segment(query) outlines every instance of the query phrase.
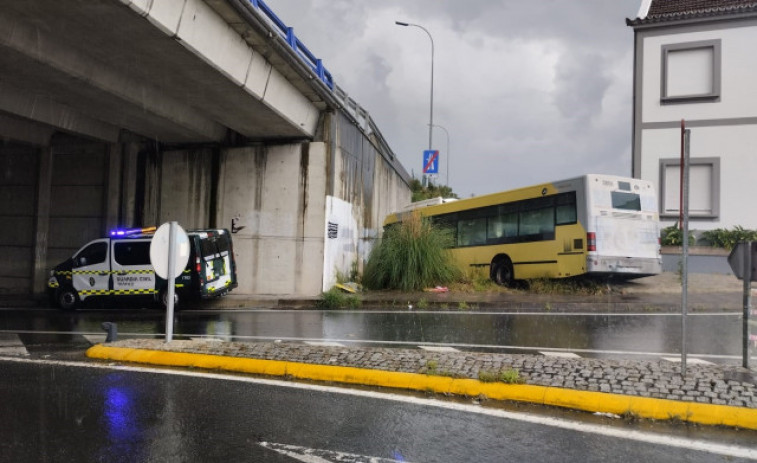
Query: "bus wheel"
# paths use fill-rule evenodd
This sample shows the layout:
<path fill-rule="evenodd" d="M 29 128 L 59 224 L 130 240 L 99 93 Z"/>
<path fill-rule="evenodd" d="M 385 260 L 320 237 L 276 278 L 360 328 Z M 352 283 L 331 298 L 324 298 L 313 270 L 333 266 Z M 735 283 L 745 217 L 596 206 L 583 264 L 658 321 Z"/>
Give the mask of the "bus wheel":
<path fill-rule="evenodd" d="M 56 301 L 58 306 L 62 309 L 67 311 L 76 309 L 79 304 L 79 299 L 78 294 L 73 288 L 69 287 L 61 287 L 57 292 L 56 297 Z"/>
<path fill-rule="evenodd" d="M 496 261 L 492 264 L 492 268 L 491 275 L 494 282 L 502 286 L 511 286 L 513 282 L 513 266 L 509 258 L 503 258 L 503 259 Z"/>

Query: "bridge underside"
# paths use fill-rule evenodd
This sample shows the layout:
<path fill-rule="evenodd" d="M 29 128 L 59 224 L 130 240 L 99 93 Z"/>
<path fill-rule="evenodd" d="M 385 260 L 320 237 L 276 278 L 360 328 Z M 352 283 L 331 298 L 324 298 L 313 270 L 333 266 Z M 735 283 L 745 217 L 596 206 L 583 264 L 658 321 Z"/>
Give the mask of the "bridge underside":
<path fill-rule="evenodd" d="M 0 292 L 42 292 L 50 266 L 68 257 L 85 242 L 103 236 L 110 227 L 152 225 L 176 219 L 186 228 L 229 227 L 233 218 L 245 228 L 233 237 L 240 273 L 240 292 L 250 294 L 315 295 L 328 286 L 337 271 L 345 273 L 368 252 L 386 214 L 409 202 L 408 177 L 383 141 L 363 129 L 331 100 L 330 91 L 288 52 L 269 24 L 253 11 L 246 0 L 98 0 L 76 1 L 44 0 L 0 0 L 0 220 Z M 328 237 L 325 230 L 336 225 L 342 231 L 336 239 Z"/>
<path fill-rule="evenodd" d="M 158 2 L 146 15 L 116 0 L 91 0 L 76 3 L 46 0 L 1 1 L 0 16 L 0 115 L 16 117 L 105 141 L 117 142 L 123 130 L 163 143 L 221 142 L 233 132 L 249 139 L 300 138 L 313 136 L 318 110 L 325 107 L 301 93 L 253 47 L 253 37 L 259 43 L 265 43 L 250 25 L 245 28 L 249 41 L 244 40 L 204 2 Z M 16 137 L 14 132 L 0 134 L 6 137 Z"/>

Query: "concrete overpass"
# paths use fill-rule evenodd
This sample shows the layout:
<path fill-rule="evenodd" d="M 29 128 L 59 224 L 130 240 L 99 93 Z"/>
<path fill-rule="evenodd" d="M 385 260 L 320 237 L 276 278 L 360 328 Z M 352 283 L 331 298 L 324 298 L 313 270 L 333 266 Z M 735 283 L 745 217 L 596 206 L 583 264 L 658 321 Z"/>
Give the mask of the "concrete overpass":
<path fill-rule="evenodd" d="M 245 228 L 234 236 L 242 294 L 315 295 L 333 284 L 337 272 L 347 273 L 365 258 L 386 214 L 410 202 L 408 176 L 368 114 L 335 85 L 326 67 L 261 0 L 0 0 L 0 219 L 0 292 L 43 292 L 49 266 L 71 256 L 78 247 L 118 226 L 147 226 L 175 219 L 186 228 L 230 227 L 232 219 Z"/>

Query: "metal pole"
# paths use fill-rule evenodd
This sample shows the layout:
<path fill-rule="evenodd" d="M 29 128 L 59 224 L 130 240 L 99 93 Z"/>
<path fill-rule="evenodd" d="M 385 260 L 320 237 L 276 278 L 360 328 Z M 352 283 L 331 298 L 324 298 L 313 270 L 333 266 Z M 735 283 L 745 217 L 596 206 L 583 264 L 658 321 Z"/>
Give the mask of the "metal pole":
<path fill-rule="evenodd" d="M 395 21 L 395 24 L 402 26 L 410 26 L 420 28 L 428 35 L 431 43 L 431 66 L 430 89 L 430 104 L 429 127 L 429 137 L 428 150 L 432 150 L 433 142 L 433 110 L 434 88 L 434 43 L 433 38 L 429 31 L 424 27 L 417 24 Z"/>
<path fill-rule="evenodd" d="M 690 146 L 690 130 L 683 128 L 684 154 L 684 162 L 681 166 L 682 172 L 684 172 L 682 194 L 683 199 L 682 210 L 683 214 L 682 241 L 682 305 L 681 328 L 681 374 L 685 376 L 687 367 L 687 332 L 686 328 L 687 314 L 688 267 L 688 248 L 689 244 L 688 240 L 689 228 L 689 168 Z"/>
<path fill-rule="evenodd" d="M 444 131 L 446 138 L 446 145 L 447 149 L 446 156 L 446 184 L 449 188 L 449 161 L 450 157 L 449 138 L 449 133 L 445 127 L 438 125 L 434 125 L 434 127 L 442 129 Z"/>
<path fill-rule="evenodd" d="M 749 321 L 751 309 L 751 290 L 752 270 L 751 253 L 753 242 L 748 242 L 743 247 L 744 253 L 743 260 L 744 264 L 743 273 L 743 319 L 742 354 L 742 366 L 747 369 L 750 368 L 750 350 L 749 346 L 750 338 L 750 332 Z"/>
<path fill-rule="evenodd" d="M 168 260 L 167 279 L 168 286 L 167 291 L 167 299 L 166 304 L 167 308 L 166 319 L 166 342 L 171 342 L 173 335 L 174 311 L 175 287 L 175 280 L 176 276 L 174 271 L 176 256 L 176 243 L 177 221 L 170 221 L 169 238 Z"/>

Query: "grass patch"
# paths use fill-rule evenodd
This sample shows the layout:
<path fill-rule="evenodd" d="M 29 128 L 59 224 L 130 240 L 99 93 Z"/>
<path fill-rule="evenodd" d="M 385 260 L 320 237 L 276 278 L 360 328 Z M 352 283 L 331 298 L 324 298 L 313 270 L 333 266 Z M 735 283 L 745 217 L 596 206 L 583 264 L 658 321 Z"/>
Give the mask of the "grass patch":
<path fill-rule="evenodd" d="M 316 307 L 322 309 L 356 309 L 360 307 L 362 303 L 361 299 L 357 296 L 352 294 L 347 294 L 337 288 L 333 288 L 321 294 L 321 298 L 316 301 Z"/>
<path fill-rule="evenodd" d="M 512 368 L 495 371 L 489 370 L 480 370 L 478 376 L 479 381 L 487 383 L 498 382 L 502 382 L 508 384 L 520 384 L 524 383 L 524 379 L 520 375 L 519 371 Z"/>
<path fill-rule="evenodd" d="M 428 300 L 425 298 L 421 298 L 421 299 L 417 301 L 417 303 L 416 307 L 421 310 L 426 310 L 430 308 L 430 304 Z"/>
<path fill-rule="evenodd" d="M 426 364 L 426 366 L 421 370 L 424 374 L 432 376 L 439 376 L 457 378 L 461 378 L 462 376 L 458 374 L 445 370 L 439 370 L 438 366 L 438 362 L 434 360 L 429 360 Z"/>
<path fill-rule="evenodd" d="M 564 294 L 592 296 L 605 294 L 607 290 L 607 285 L 600 281 L 588 278 L 577 278 L 555 279 L 540 278 L 536 279 L 528 280 L 528 291 L 535 294 Z"/>
<path fill-rule="evenodd" d="M 435 225 L 421 216 L 419 211 L 414 211 L 402 222 L 386 229 L 382 238 L 373 249 L 365 266 L 362 281 L 368 289 L 397 289 L 405 291 L 417 290 L 438 285 L 446 285 L 460 278 L 460 271 L 447 250 L 452 244 L 452 230 Z"/>

